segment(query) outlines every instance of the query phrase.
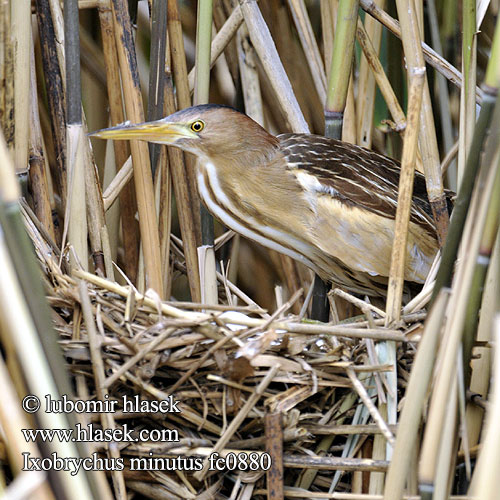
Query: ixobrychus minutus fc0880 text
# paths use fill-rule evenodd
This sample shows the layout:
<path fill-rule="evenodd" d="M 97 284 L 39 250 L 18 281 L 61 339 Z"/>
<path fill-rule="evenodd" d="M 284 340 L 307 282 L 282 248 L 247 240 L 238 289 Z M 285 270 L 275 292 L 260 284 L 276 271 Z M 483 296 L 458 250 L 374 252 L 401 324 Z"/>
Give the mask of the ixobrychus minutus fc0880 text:
<path fill-rule="evenodd" d="M 247 116 L 231 108 L 217 105 L 201 105 L 182 110 L 160 120 L 136 125 L 125 124 L 96 132 L 93 136 L 105 139 L 136 139 L 178 147 L 197 156 L 197 178 L 199 195 L 210 212 L 229 228 L 246 237 L 295 259 L 312 269 L 323 279 L 352 292 L 376 296 L 385 294 L 394 234 L 400 166 L 396 161 L 358 146 L 312 134 L 283 134 L 275 137 Z M 438 249 L 436 232 L 426 192 L 424 176 L 416 172 L 408 236 L 405 281 L 423 283 Z"/>

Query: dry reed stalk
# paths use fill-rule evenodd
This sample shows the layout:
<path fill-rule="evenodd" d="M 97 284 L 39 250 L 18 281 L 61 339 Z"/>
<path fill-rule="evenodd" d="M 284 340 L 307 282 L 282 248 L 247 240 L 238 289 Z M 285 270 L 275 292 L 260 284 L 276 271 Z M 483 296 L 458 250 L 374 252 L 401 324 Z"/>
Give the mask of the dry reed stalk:
<path fill-rule="evenodd" d="M 188 212 L 178 208 L 178 216 L 181 228 L 181 233 L 183 236 L 183 240 L 186 244 L 187 249 L 184 250 L 184 255 L 186 259 L 186 273 L 188 277 L 192 301 L 201 301 L 201 292 L 199 284 L 199 272 L 198 259 L 193 260 L 192 253 L 192 249 L 196 250 L 195 240 L 186 238 L 187 235 L 193 238 L 196 233 L 195 224 L 194 220 L 190 217 Z M 181 151 L 175 148 L 168 148 L 169 159 L 172 172 L 172 179 L 177 206 L 180 207 L 180 200 L 185 199 L 185 206 L 188 206 L 189 200 L 187 173 L 184 167 L 183 155 Z M 197 256 L 197 250 L 195 255 Z"/>
<path fill-rule="evenodd" d="M 476 119 L 476 109 L 475 96 L 477 65 L 477 31 L 479 27 L 476 20 L 476 2 L 466 0 L 463 5 L 462 22 L 463 29 L 462 38 L 462 66 L 463 84 L 460 90 L 460 104 L 459 145 L 458 157 L 457 184 L 460 185 L 465 168 L 467 152 L 469 151 L 473 135 Z"/>
<path fill-rule="evenodd" d="M 451 164 L 455 162 L 455 159 L 457 155 L 459 146 L 459 142 L 457 140 L 452 146 L 443 159 L 441 163 L 441 171 L 443 175 L 443 176 L 449 172 L 449 168 Z M 456 182 L 455 180 L 455 184 L 456 186 Z"/>
<path fill-rule="evenodd" d="M 64 109 L 63 79 L 56 46 L 53 20 L 49 5 L 48 0 L 37 0 L 36 5 L 38 26 L 44 71 L 45 82 L 50 115 L 52 135 L 54 143 L 56 167 L 57 175 L 54 180 L 57 186 L 57 190 L 61 198 L 62 209 L 63 213 L 67 204 L 66 200 L 68 191 L 66 165 L 66 123 Z"/>
<path fill-rule="evenodd" d="M 430 487 L 436 498 L 444 498 L 451 493 L 452 486 L 450 480 L 454 473 L 456 465 L 458 446 L 458 441 L 461 437 L 457 430 L 459 422 L 459 412 L 461 420 L 463 414 L 459 406 L 459 392 L 463 392 L 463 386 L 459 388 L 459 383 L 457 379 L 462 377 L 458 376 L 451 381 L 452 382 L 449 388 L 449 399 L 446 403 L 445 416 L 441 433 L 439 437 L 439 442 L 436 450 L 432 450 L 437 456 L 436 468 L 433 472 L 432 483 L 427 482 L 429 477 L 427 468 L 421 464 L 419 468 L 419 490 L 425 495 Z M 422 449 L 421 461 L 426 460 L 428 455 L 424 454 L 426 450 Z M 466 464 L 469 459 L 465 457 Z M 469 466 L 465 466 L 470 470 Z"/>
<path fill-rule="evenodd" d="M 97 272 L 107 276 L 110 280 L 114 278 L 114 273 L 109 274 L 106 271 L 104 260 L 111 260 L 110 252 L 103 247 L 101 235 L 108 232 L 104 216 L 104 207 L 100 182 L 99 177 L 90 146 L 88 138 L 84 137 L 83 142 L 85 167 L 85 180 L 87 205 L 87 220 L 92 261 Z M 82 129 L 86 135 L 86 128 L 84 124 Z M 105 236 L 108 240 L 110 238 Z"/>
<path fill-rule="evenodd" d="M 96 42 L 87 31 L 81 30 L 80 35 L 81 55 L 80 53 L 82 68 L 82 76 L 84 79 L 87 72 L 95 86 L 96 91 L 99 95 L 100 100 L 106 92 L 107 87 L 106 83 L 106 70 L 101 47 Z M 84 84 L 83 89 L 85 95 L 85 86 Z M 90 113 L 95 110 L 89 109 Z M 83 101 L 87 98 L 84 96 Z M 89 96 L 91 100 L 93 98 Z"/>
<path fill-rule="evenodd" d="M 83 9 L 100 8 L 106 6 L 106 4 L 109 4 L 109 0 L 78 0 L 78 7 L 79 9 Z"/>
<path fill-rule="evenodd" d="M 165 90 L 167 75 L 165 70 L 168 63 L 166 59 L 167 43 L 167 17 L 166 2 L 161 2 L 155 1 L 154 3 L 150 2 L 150 29 L 151 33 L 150 52 L 150 61 L 148 95 L 146 121 L 154 121 L 165 117 L 165 108 L 164 104 L 165 96 Z M 149 148 L 152 170 L 154 179 L 159 166 L 158 162 L 160 158 L 160 152 L 163 148 L 158 144 L 150 143 Z M 156 200 L 157 212 L 159 212 L 159 200 L 157 195 Z M 167 158 L 165 154 L 163 158 L 165 162 Z"/>
<path fill-rule="evenodd" d="M 373 449 L 370 457 L 374 460 L 384 460 L 386 457 L 386 452 L 387 444 L 385 438 L 380 434 L 375 434 L 373 438 Z M 368 494 L 383 494 L 386 474 L 379 472 L 370 473 L 370 482 L 368 490 Z M 379 401 L 379 411 L 383 419 L 387 420 L 387 406 Z"/>
<path fill-rule="evenodd" d="M 356 145 L 357 129 L 356 125 L 357 121 L 356 117 L 358 113 L 356 109 L 354 85 L 355 85 L 355 80 L 351 71 L 347 95 L 346 105 L 343 118 L 342 129 L 342 140 Z"/>
<path fill-rule="evenodd" d="M 296 456 L 285 453 L 283 457 L 284 466 L 292 468 L 310 468 L 318 470 L 331 470 L 354 471 L 358 470 L 368 472 L 375 471 L 382 472 L 387 470 L 389 462 L 384 460 L 378 460 L 351 458 L 328 457 L 306 456 Z"/>
<path fill-rule="evenodd" d="M 325 434 L 346 435 L 359 434 L 363 434 L 378 435 L 383 433 L 379 426 L 374 424 L 358 425 L 350 425 L 316 425 L 309 427 L 305 427 L 308 431 L 318 435 Z M 389 425 L 388 428 L 392 433 L 396 433 L 398 429 L 397 426 Z"/>
<path fill-rule="evenodd" d="M 241 22 L 237 23 L 239 27 L 243 21 L 243 15 L 236 0 L 216 0 L 214 7 L 214 21 L 215 27 L 218 32 L 224 31 L 224 25 L 226 22 L 233 14 L 239 18 L 241 18 Z M 237 85 L 238 87 L 239 75 L 238 60 L 234 35 L 224 49 L 224 56 L 227 62 L 232 82 L 236 89 Z M 215 56 L 216 52 L 215 47 L 212 45 L 211 53 Z"/>
<path fill-rule="evenodd" d="M 306 8 L 304 0 L 288 0 L 288 4 L 292 14 L 309 67 L 319 99 L 322 103 L 326 103 L 326 77 L 325 70 L 321 56 Z"/>
<path fill-rule="evenodd" d="M 160 119 L 167 114 L 167 105 L 173 86 L 171 71 L 171 64 L 170 51 L 168 45 L 167 22 L 167 6 L 165 2 L 155 2 L 151 9 L 151 63 L 149 89 L 148 112 L 147 121 Z M 170 238 L 172 219 L 172 196 L 171 173 L 168 156 L 166 148 L 156 144 L 149 144 L 151 161 L 155 174 L 155 191 L 159 225 L 160 250 L 163 273 L 163 280 L 164 296 L 169 297 L 171 293 L 171 287 L 170 264 Z"/>
<path fill-rule="evenodd" d="M 5 139 L 10 149 L 14 147 L 15 125 L 14 117 L 15 113 L 14 108 L 15 95 L 14 82 L 12 78 L 6 76 L 14 73 L 15 60 L 14 57 L 14 48 L 12 43 L 10 31 L 11 29 L 11 6 L 9 2 L 4 2 L 3 7 L 3 20 L 4 42 L 5 58 L 3 70 L 3 74 L 5 85 L 1 85 L 4 91 L 4 98 L 2 110 Z"/>
<path fill-rule="evenodd" d="M 457 87 L 460 89 L 463 83 L 462 74 L 446 60 L 438 54 L 424 42 L 422 40 L 421 47 L 425 60 Z M 398 21 L 397 21 L 384 11 L 378 8 L 373 0 L 360 0 L 360 7 L 382 24 L 397 37 L 402 39 L 402 30 Z M 483 94 L 482 90 L 476 87 L 476 103 L 481 104 Z"/>
<path fill-rule="evenodd" d="M 106 188 L 102 196 L 103 202 L 103 206 L 105 211 L 109 210 L 120 195 L 121 192 L 133 176 L 133 168 L 131 155 L 130 155 L 118 171 Z M 120 141 L 113 141 L 114 143 L 118 143 Z"/>
<path fill-rule="evenodd" d="M 249 306 L 253 306 L 260 310 L 260 306 L 247 295 L 243 292 L 231 282 L 223 277 L 222 273 L 217 272 L 217 277 L 220 282 L 225 282 L 230 292 L 232 293 L 241 300 Z"/>
<path fill-rule="evenodd" d="M 162 148 L 160 154 L 158 176 L 158 183 L 160 186 L 158 191 L 159 205 L 159 232 L 162 267 L 164 270 L 164 297 L 171 297 L 172 282 L 170 270 L 170 248 L 172 224 L 172 185 L 171 172 L 168 162 L 168 153 L 166 148 Z"/>
<path fill-rule="evenodd" d="M 268 27 L 263 18 L 259 8 L 255 0 L 250 0 L 246 1 L 240 0 L 240 6 L 249 32 L 250 38 L 262 64 L 265 72 L 273 88 L 275 95 L 286 118 L 293 132 L 300 133 L 305 133 L 309 132 L 309 128 L 304 118 L 296 99 L 278 54 L 273 40 Z"/>
<path fill-rule="evenodd" d="M 403 132 L 406 127 L 406 119 L 402 109 L 381 64 L 374 47 L 365 29 L 360 20 L 358 20 L 357 33 L 357 39 L 363 51 L 365 57 L 373 72 L 377 84 L 382 94 L 390 112 L 395 122 L 395 131 L 399 132 Z"/>
<path fill-rule="evenodd" d="M 370 69 L 372 65 L 365 54 L 361 59 L 359 68 L 358 87 L 358 99 L 356 104 L 357 114 L 357 144 L 369 148 L 371 147 L 372 139 L 375 104 L 375 76 Z M 370 44 L 372 48 L 377 60 L 380 50 L 382 30 L 382 26 L 368 15 L 365 19 L 365 25 L 366 39 L 371 40 Z M 361 21 L 358 17 L 357 27 L 357 36 L 359 40 L 360 25 L 362 25 Z M 383 10 L 385 6 L 385 0 L 380 0 L 377 5 Z"/>
<path fill-rule="evenodd" d="M 174 78 L 176 85 L 177 109 L 182 109 L 192 106 L 188 80 L 187 65 L 184 46 L 182 25 L 177 0 L 168 0 L 167 5 L 167 12 L 168 30 Z M 200 203 L 196 188 L 196 184 L 195 165 L 193 156 L 188 154 L 186 155 L 181 154 L 180 158 L 185 158 L 186 165 L 182 167 L 186 169 L 188 184 L 186 188 L 189 195 L 184 202 L 190 204 L 183 207 L 181 204 L 181 210 L 186 210 L 188 215 L 193 221 L 195 233 L 186 240 L 187 250 L 192 256 L 188 257 L 194 260 L 190 263 L 198 277 L 197 264 L 196 247 L 201 244 L 201 223 L 199 207 Z M 195 282 L 196 286 L 199 288 L 199 283 Z M 181 177 L 178 182 L 183 182 Z M 194 289 L 194 284 L 190 286 Z M 175 183 L 175 175 L 173 179 Z M 194 240 L 190 239 L 194 236 Z"/>
<path fill-rule="evenodd" d="M 48 0 L 48 2 L 52 19 L 55 37 L 59 43 L 56 44 L 56 52 L 62 78 L 62 86 L 65 91 L 66 79 L 66 68 L 64 54 L 64 42 L 65 38 L 64 25 L 64 20 L 61 3 L 59 0 Z"/>
<path fill-rule="evenodd" d="M 30 84 L 30 121 L 31 125 L 30 132 L 29 152 L 30 158 L 30 181 L 34 199 L 34 208 L 36 216 L 43 225 L 49 234 L 51 239 L 55 241 L 55 234 L 51 206 L 50 196 L 47 181 L 45 158 L 43 151 L 42 133 L 40 123 L 40 118 L 38 110 L 38 99 L 36 82 L 35 65 L 33 44 L 31 49 L 30 68 L 31 73 Z"/>
<path fill-rule="evenodd" d="M 109 233 L 106 225 L 101 226 L 100 239 L 103 251 L 104 266 L 105 272 L 105 276 L 109 279 L 114 279 L 113 255 L 111 246 Z"/>
<path fill-rule="evenodd" d="M 218 304 L 218 293 L 216 269 L 214 249 L 212 245 L 203 245 L 198 248 L 198 265 L 200 274 L 201 294 L 201 302 L 209 305 Z"/>
<path fill-rule="evenodd" d="M 7 63 L 8 58 L 7 53 L 12 45 L 9 42 L 8 32 L 10 28 L 10 5 L 6 2 L 2 2 L 0 5 L 0 80 L 2 83 L 0 86 L 0 124 L 5 135 L 7 132 L 7 121 L 8 117 L 6 115 L 7 110 L 6 95 L 6 88 L 8 83 L 5 76 L 8 72 Z"/>
<path fill-rule="evenodd" d="M 96 382 L 96 393 L 98 401 L 105 401 L 109 395 L 105 383 L 105 369 L 100 350 L 100 345 L 92 311 L 86 283 L 81 281 L 78 288 L 79 295 L 82 311 L 86 326 L 91 358 L 93 374 Z M 113 480 L 115 495 L 118 500 L 125 500 L 128 498 L 122 471 L 118 470 L 112 470 L 111 475 Z M 116 426 L 112 412 L 102 412 L 101 419 L 103 429 L 115 430 Z M 116 460 L 120 458 L 120 454 L 117 443 L 111 441 L 108 445 L 108 452 L 110 457 Z"/>
<path fill-rule="evenodd" d="M 264 121 L 263 104 L 260 86 L 259 74 L 257 68 L 257 57 L 254 49 L 250 41 L 247 27 L 244 25 L 239 28 L 237 35 L 237 47 L 243 97 L 245 113 L 251 118 L 262 126 L 264 126 Z"/>
<path fill-rule="evenodd" d="M 446 153 L 453 149 L 454 139 L 450 100 L 450 95 L 445 77 L 441 74 L 437 72 L 436 77 L 438 87 L 436 91 L 439 109 L 443 143 L 442 148 Z M 438 24 L 439 19 L 436 10 L 435 0 L 429 0 L 427 3 L 429 28 L 432 44 L 438 54 L 443 54 L 443 49 L 441 41 L 441 36 Z M 448 187 L 456 192 L 457 188 L 456 162 L 454 162 L 454 168 L 448 171 L 447 175 Z M 443 173 L 443 164 L 441 164 L 441 170 Z"/>
<path fill-rule="evenodd" d="M 106 261 L 111 262 L 111 252 L 108 246 L 104 245 L 102 239 L 109 240 L 108 229 L 105 219 L 105 213 L 99 176 L 90 143 L 87 134 L 88 131 L 84 115 L 82 126 L 83 139 L 82 143 L 85 172 L 86 204 L 88 230 L 92 261 L 97 272 L 107 276 L 110 279 L 114 279 L 114 274 L 110 266 L 105 266 Z"/>
<path fill-rule="evenodd" d="M 69 255 L 70 261 L 72 268 L 80 267 L 86 271 L 88 267 L 87 224 L 86 203 L 86 197 L 85 182 L 85 163 L 83 147 L 83 142 L 85 139 L 83 135 L 82 124 L 67 124 L 67 137 L 66 141 L 67 149 L 66 157 L 67 163 L 66 171 L 68 172 L 68 192 L 66 210 L 64 220 L 63 245 L 65 243 L 67 234 L 67 240 L 71 247 Z"/>
<path fill-rule="evenodd" d="M 12 44 L 14 61 L 15 61 L 13 78 L 14 82 L 14 119 L 15 125 L 14 140 L 15 144 L 14 151 L 14 161 L 16 170 L 21 171 L 27 169 L 28 153 L 29 127 L 30 64 L 31 28 L 31 0 L 19 0 L 11 4 L 11 26 L 10 33 Z"/>
<path fill-rule="evenodd" d="M 266 4 L 260 5 L 270 30 L 283 66 L 292 86 L 296 98 L 307 122 L 312 130 L 322 131 L 324 127 L 322 113 L 323 105 L 316 92 L 308 91 L 315 86 L 304 51 L 294 29 L 290 16 L 289 9 L 285 2 L 270 2 L 266 9 Z M 259 69 L 264 100 L 265 104 L 264 111 L 266 119 L 266 126 L 276 133 L 284 131 L 283 123 L 287 122 L 280 105 L 276 102 L 275 93 L 267 76 L 261 64 L 259 64 Z"/>
<path fill-rule="evenodd" d="M 161 182 L 159 193 L 159 230 L 162 267 L 164 270 L 164 292 L 166 298 L 171 296 L 172 282 L 170 258 L 172 220 L 172 173 L 167 148 L 162 148 L 160 155 L 160 167 L 158 173 L 158 182 Z M 168 109 L 174 108 L 174 104 L 168 101 L 173 98 L 173 86 L 170 59 L 170 52 L 167 46 L 164 72 L 165 70 L 164 106 L 164 111 L 168 113 Z"/>
<path fill-rule="evenodd" d="M 172 173 L 172 179 L 178 210 L 177 209 L 183 240 L 185 245 L 184 252 L 186 260 L 186 266 L 192 301 L 201 301 L 201 294 L 199 278 L 197 247 L 201 242 L 201 226 L 199 210 L 199 199 L 195 189 L 196 185 L 193 158 L 174 148 L 169 148 L 169 156 Z M 191 106 L 191 101 L 189 87 L 187 80 L 187 71 L 181 23 L 176 0 L 168 0 L 167 9 L 168 29 L 173 73 L 176 84 L 177 98 L 177 107 L 173 109 L 167 109 L 168 114 L 178 109 L 182 109 Z M 184 165 L 183 157 L 187 161 Z"/>
<path fill-rule="evenodd" d="M 412 68 L 410 75 L 410 84 L 408 101 L 407 126 L 405 133 L 398 191 L 398 199 L 395 223 L 395 232 L 392 250 L 386 309 L 386 325 L 399 321 L 401 313 L 401 304 L 405 275 L 405 263 L 407 256 L 407 242 L 413 191 L 414 173 L 417 148 L 417 141 L 423 93 L 425 82 L 425 68 Z"/>
<path fill-rule="evenodd" d="M 365 309 L 376 314 L 382 318 L 386 318 L 386 313 L 381 309 L 350 294 L 338 288 L 334 288 L 330 293 L 336 295 L 349 302 L 350 302 L 360 309 L 362 310 Z"/>
<path fill-rule="evenodd" d="M 124 122 L 124 117 L 121 86 L 118 63 L 115 46 L 115 40 L 111 8 L 99 5 L 99 16 L 103 46 L 110 113 L 110 121 L 112 126 Z M 136 282 L 139 256 L 139 227 L 135 215 L 137 209 L 134 188 L 131 182 L 125 182 L 120 192 L 120 210 L 124 256 L 124 269 L 129 279 L 134 283 Z M 114 149 L 116 163 L 120 173 L 130 157 L 130 149 L 127 141 L 112 141 Z M 132 178 L 132 169 L 129 178 Z M 133 168 L 130 159 L 130 167 Z"/>
<path fill-rule="evenodd" d="M 283 448 L 283 438 L 282 417 L 282 413 L 267 413 L 264 420 L 265 431 L 266 449 L 271 458 L 271 467 L 267 472 L 267 487 L 269 500 L 275 499 L 284 498 L 284 493 Z"/>
<path fill-rule="evenodd" d="M 497 309 L 497 302 L 500 295 L 500 232 L 497 236 L 497 240 L 491 257 L 491 261 L 486 278 L 477 335 L 477 341 L 484 342 L 491 342 L 491 338 L 493 319 Z M 487 347 L 474 347 L 475 359 L 471 359 L 471 374 L 470 389 L 472 393 L 486 396 L 490 382 L 490 373 L 492 365 L 491 354 L 491 349 Z M 469 449 L 478 444 L 483 425 L 485 412 L 483 408 L 477 406 L 472 404 L 468 404 L 466 417 L 467 421 L 468 443 Z"/>
<path fill-rule="evenodd" d="M 360 494 L 336 492 L 332 493 L 314 492 L 287 487 L 285 487 L 285 494 L 286 498 L 298 498 L 316 499 L 349 500 L 383 500 L 383 496 L 376 494 Z M 466 495 L 450 495 L 447 500 L 473 500 L 474 497 Z M 421 500 L 420 496 L 412 494 L 404 495 L 399 500 Z M 256 490 L 256 494 L 265 494 L 265 491 L 260 490 Z"/>
<path fill-rule="evenodd" d="M 490 394 L 491 406 L 488 414 L 483 438 L 482 439 L 482 446 L 475 472 L 470 489 L 471 494 L 476 498 L 493 499 L 496 494 L 496 488 L 494 479 L 495 474 L 491 472 L 497 470 L 500 462 L 498 450 L 499 450 L 498 419 L 500 412 L 500 350 L 498 347 L 500 344 L 500 316 L 497 312 L 493 322 L 491 336 L 496 345 L 494 353 L 494 362 L 493 366 L 494 372 L 493 384 Z"/>
<path fill-rule="evenodd" d="M 139 223 L 141 235 L 141 246 L 144 256 L 147 286 L 154 289 L 161 297 L 163 293 L 163 286 L 157 218 L 154 208 L 154 193 L 147 145 L 141 141 L 131 141 L 130 145 L 131 149 L 134 167 L 134 178 L 139 216 Z M 125 99 L 125 107 L 127 111 L 127 118 L 136 123 L 144 122 L 144 114 L 142 106 L 142 97 L 140 93 L 138 76 L 131 25 L 126 6 L 123 0 L 112 0 L 112 6 L 115 34 L 116 39 L 123 40 L 123 44 L 117 44 L 118 55 Z"/>
<path fill-rule="evenodd" d="M 379 427 L 386 441 L 393 446 L 395 442 L 395 439 L 387 424 L 380 414 L 370 397 L 364 386 L 360 381 L 351 367 L 347 367 L 346 371 L 352 384 L 358 395 L 370 413 L 371 417 Z"/>
<path fill-rule="evenodd" d="M 192 204 L 190 200 L 189 187 L 189 181 L 187 175 L 187 171 L 184 166 L 183 155 L 181 151 L 175 148 L 168 148 L 169 160 L 169 164 L 172 171 L 172 181 L 178 209 L 177 211 L 184 244 L 184 255 L 186 259 L 186 272 L 188 277 L 191 295 L 191 300 L 195 302 L 201 300 L 201 294 L 199 282 L 199 278 L 196 237 L 197 233 L 195 219 L 191 217 L 192 211 Z M 171 92 L 173 98 L 173 88 Z"/>
<path fill-rule="evenodd" d="M 409 470 L 411 455 L 410 451 L 414 448 L 418 435 L 423 406 L 428 392 L 428 386 L 431 379 L 437 347 L 439 343 L 441 330 L 448 299 L 448 292 L 443 291 L 440 295 L 435 308 L 433 308 L 425 327 L 425 332 L 419 345 L 406 394 L 405 403 L 399 420 L 397 437 L 390 466 L 386 478 L 384 500 L 395 500 L 401 498 Z"/>
<path fill-rule="evenodd" d="M 90 145 L 89 139 L 86 137 L 87 133 L 87 128 L 84 122 L 82 125 L 82 131 L 84 135 L 82 143 L 85 169 L 85 185 L 86 191 L 87 221 L 92 261 L 97 272 L 107 276 L 110 280 L 114 278 L 114 273 L 107 274 L 104 263 L 105 259 L 111 260 L 111 256 L 104 247 L 101 240 L 101 235 L 108 232 L 104 216 L 104 206 L 99 176 Z"/>
<path fill-rule="evenodd" d="M 65 47 L 58 50 L 59 60 L 63 60 L 65 64 L 66 86 L 66 118 L 68 127 L 79 131 L 75 133 L 68 131 L 68 145 L 67 160 L 71 162 L 69 170 L 72 184 L 68 196 L 71 200 L 71 214 L 65 217 L 65 226 L 69 223 L 69 242 L 76 241 L 75 250 L 79 261 L 87 269 L 87 230 L 90 243 L 92 260 L 97 271 L 104 275 L 104 258 L 100 234 L 107 231 L 104 220 L 104 212 L 100 187 L 91 149 L 86 135 L 87 129 L 83 115 L 81 100 L 79 20 L 77 5 L 75 0 L 65 0 L 64 35 Z M 60 5 L 52 4 L 53 18 L 59 18 L 61 14 Z M 83 169 L 84 182 L 80 173 L 73 171 L 73 167 Z M 73 175 L 79 175 L 78 179 L 73 179 Z M 82 207 L 86 207 L 86 215 Z"/>
<path fill-rule="evenodd" d="M 427 192 L 435 223 L 437 236 L 440 246 L 444 244 L 449 222 L 447 205 L 440 168 L 440 163 L 430 93 L 426 76 L 423 88 L 422 102 L 420 110 L 420 127 L 419 142 L 426 181 Z M 410 0 L 410 3 L 401 1 L 396 2 L 401 27 L 403 47 L 408 68 L 410 82 L 413 77 L 412 72 L 414 68 L 425 68 L 425 64 L 421 46 L 420 32 L 415 4 L 415 0 Z"/>
<path fill-rule="evenodd" d="M 320 0 L 321 25 L 323 42 L 324 64 L 326 68 L 331 62 L 333 49 L 334 27 L 336 23 L 336 3 L 332 0 Z"/>

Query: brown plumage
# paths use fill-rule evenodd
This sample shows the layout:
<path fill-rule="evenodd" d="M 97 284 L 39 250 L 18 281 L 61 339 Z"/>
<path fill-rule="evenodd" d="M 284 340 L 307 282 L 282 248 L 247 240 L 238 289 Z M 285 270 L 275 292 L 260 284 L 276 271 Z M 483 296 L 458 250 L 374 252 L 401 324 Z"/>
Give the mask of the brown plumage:
<path fill-rule="evenodd" d="M 209 210 L 227 226 L 249 238 L 292 257 L 310 267 L 324 279 L 353 292 L 371 295 L 384 295 L 390 265 L 399 178 L 399 165 L 396 161 L 358 146 L 311 134 L 284 134 L 274 137 L 248 117 L 230 108 L 214 105 L 202 105 L 180 111 L 162 120 L 145 124 L 120 126 L 93 134 L 99 137 L 115 139 L 141 139 L 175 146 L 198 156 L 197 179 L 200 196 Z M 407 248 L 405 280 L 422 284 L 439 247 L 422 174 L 416 173 Z"/>

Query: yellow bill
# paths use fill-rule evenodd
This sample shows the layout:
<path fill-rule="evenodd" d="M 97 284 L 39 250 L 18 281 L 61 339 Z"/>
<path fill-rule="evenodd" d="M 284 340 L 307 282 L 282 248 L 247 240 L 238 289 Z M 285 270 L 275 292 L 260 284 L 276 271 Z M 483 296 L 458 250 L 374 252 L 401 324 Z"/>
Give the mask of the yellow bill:
<path fill-rule="evenodd" d="M 170 123 L 164 119 L 140 124 L 132 124 L 126 122 L 117 126 L 97 131 L 88 135 L 102 139 L 123 140 L 140 140 L 162 144 L 174 144 L 177 140 L 182 139 L 195 138 L 196 134 L 189 128 L 189 124 L 179 123 Z"/>

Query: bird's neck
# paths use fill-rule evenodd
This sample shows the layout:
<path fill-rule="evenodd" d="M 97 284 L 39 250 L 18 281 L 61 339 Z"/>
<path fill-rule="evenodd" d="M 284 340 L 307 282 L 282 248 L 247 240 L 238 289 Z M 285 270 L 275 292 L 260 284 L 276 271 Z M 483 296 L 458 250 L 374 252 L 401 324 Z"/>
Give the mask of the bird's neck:
<path fill-rule="evenodd" d="M 208 162 L 218 167 L 224 168 L 227 167 L 236 173 L 240 168 L 245 170 L 250 169 L 264 167 L 272 163 L 275 158 L 279 155 L 279 142 L 277 138 L 262 129 L 255 133 L 241 136 L 237 144 L 230 141 L 221 141 L 211 147 L 204 150 L 203 159 L 205 163 Z"/>

